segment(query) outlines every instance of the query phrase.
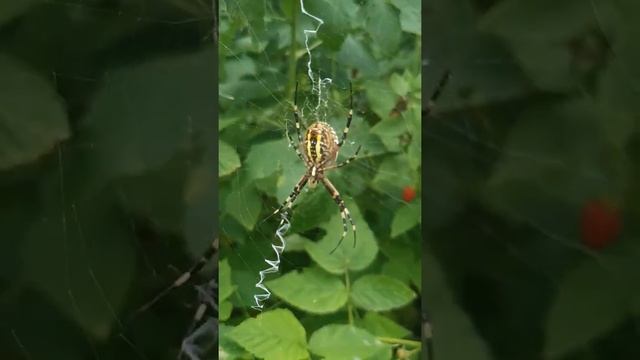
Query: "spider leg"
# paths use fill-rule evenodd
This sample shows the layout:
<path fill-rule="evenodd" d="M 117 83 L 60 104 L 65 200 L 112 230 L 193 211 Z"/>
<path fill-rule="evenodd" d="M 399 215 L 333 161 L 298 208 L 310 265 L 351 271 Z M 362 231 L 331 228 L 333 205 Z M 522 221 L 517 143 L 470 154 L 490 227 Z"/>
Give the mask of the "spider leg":
<path fill-rule="evenodd" d="M 306 184 L 309 178 L 308 174 L 305 173 L 295 186 L 293 190 L 278 209 L 274 211 L 273 215 L 274 215 L 285 209 L 290 209 L 293 203 L 299 194 L 302 189 Z"/>
<path fill-rule="evenodd" d="M 451 72 L 447 69 L 439 81 L 437 86 L 432 95 L 428 101 L 423 114 L 423 117 L 428 117 L 433 108 L 435 103 L 441 94 L 447 83 L 450 77 Z"/>
<path fill-rule="evenodd" d="M 343 162 L 336 165 L 331 166 L 324 169 L 325 171 L 330 170 L 336 169 L 347 165 L 352 161 L 357 158 L 357 156 L 361 148 L 361 144 L 357 149 L 355 153 L 353 155 Z"/>
<path fill-rule="evenodd" d="M 216 253 L 218 246 L 218 240 L 217 238 L 213 240 L 210 246 L 201 257 L 188 271 L 184 273 L 173 282 L 170 286 L 166 288 L 150 301 L 141 307 L 137 312 L 138 313 L 145 311 L 155 304 L 159 300 L 165 296 L 174 289 L 179 287 L 188 281 L 203 268 L 205 264 L 211 260 Z"/>
<path fill-rule="evenodd" d="M 297 100 L 298 82 L 296 82 L 296 84 L 294 96 L 294 106 L 293 110 L 295 122 L 295 125 L 298 139 L 298 143 L 299 145 L 302 141 L 302 136 L 300 130 L 301 126 L 299 113 L 297 104 Z"/>
<path fill-rule="evenodd" d="M 350 87 L 350 107 L 349 112 L 347 118 L 347 122 L 346 126 L 343 131 L 342 137 L 338 144 L 339 147 L 341 147 L 345 141 L 347 137 L 351 123 L 353 114 L 353 101 L 352 86 L 351 81 L 349 85 Z"/>
<path fill-rule="evenodd" d="M 288 140 L 290 148 L 291 147 L 294 149 L 297 155 L 302 161 L 306 163 L 306 161 L 299 149 L 299 146 L 296 146 L 293 141 L 290 134 L 287 129 L 286 133 Z"/>
<path fill-rule="evenodd" d="M 340 246 L 346 235 L 348 230 L 347 225 L 347 218 L 351 224 L 354 236 L 354 241 L 353 245 L 355 249 L 356 243 L 356 227 L 351 216 L 349 211 L 339 193 L 333 184 L 326 178 L 322 177 L 321 179 L 324 186 L 336 203 L 339 206 L 343 224 L 343 232 L 340 239 L 338 243 L 335 247 L 330 253 L 331 255 Z"/>

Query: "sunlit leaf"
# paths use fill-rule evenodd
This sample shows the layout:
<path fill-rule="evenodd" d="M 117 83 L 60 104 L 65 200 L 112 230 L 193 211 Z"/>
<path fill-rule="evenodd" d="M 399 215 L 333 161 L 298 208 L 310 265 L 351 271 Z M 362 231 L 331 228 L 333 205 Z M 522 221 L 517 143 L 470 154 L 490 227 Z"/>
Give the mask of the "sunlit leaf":
<path fill-rule="evenodd" d="M 409 330 L 387 317 L 375 312 L 367 312 L 363 318 L 357 322 L 358 326 L 368 331 L 375 336 L 382 337 L 403 338 L 411 334 Z"/>
<path fill-rule="evenodd" d="M 272 290 L 275 295 L 298 308 L 308 312 L 321 314 L 334 312 L 343 307 L 347 300 L 347 291 L 341 280 L 337 277 L 315 268 L 302 269 L 302 272 L 293 271 L 286 274 L 277 279 L 267 283 L 268 288 Z"/>
<path fill-rule="evenodd" d="M 355 224 L 357 224 L 357 231 L 356 244 L 354 248 L 353 235 L 351 230 L 340 245 L 332 254 L 331 252 L 337 245 L 343 230 L 342 222 L 340 212 L 336 211 L 329 221 L 321 225 L 326 232 L 323 238 L 317 242 L 310 242 L 306 244 L 306 249 L 313 260 L 325 270 L 334 274 L 341 274 L 347 271 L 355 271 L 362 270 L 372 263 L 375 258 L 378 251 L 378 247 L 373 233 L 364 219 L 361 215 L 359 208 L 354 204 L 347 204 Z M 352 225 L 348 223 L 348 230 Z"/>
<path fill-rule="evenodd" d="M 393 278 L 382 275 L 365 275 L 354 282 L 352 290 L 351 297 L 356 305 L 362 308 L 373 311 L 385 311 L 401 307 L 406 305 L 414 299 L 416 295 L 411 289 L 401 282 Z"/>
<path fill-rule="evenodd" d="M 238 359 L 246 357 L 250 355 L 230 337 L 230 333 L 233 329 L 233 327 L 223 324 L 219 324 L 218 329 L 219 337 L 218 335 L 219 343 L 219 357 L 223 359 Z"/>
<path fill-rule="evenodd" d="M 232 173 L 240 167 L 240 160 L 239 156 L 236 151 L 232 146 L 227 143 L 223 141 L 219 141 L 218 145 L 219 151 L 218 160 L 219 158 L 219 175 L 220 177 L 228 175 Z"/>
<path fill-rule="evenodd" d="M 312 352 L 325 358 L 336 359 L 350 359 L 359 358 L 364 359 L 373 355 L 382 349 L 391 347 L 378 340 L 368 332 L 362 329 L 348 325 L 328 325 L 313 333 L 309 342 L 309 347 Z"/>
<path fill-rule="evenodd" d="M 218 278 L 218 300 L 222 301 L 228 298 L 234 292 L 235 286 L 231 282 L 231 269 L 227 259 L 223 259 L 223 260 L 219 262 L 218 269 L 219 273 Z"/>
<path fill-rule="evenodd" d="M 396 7 L 400 12 L 400 21 L 401 27 L 403 31 L 413 33 L 417 35 L 421 35 L 421 2 L 417 0 L 391 0 L 390 3 Z"/>
<path fill-rule="evenodd" d="M 233 329 L 228 336 L 244 348 L 256 356 L 268 360 L 300 360 L 308 358 L 307 346 L 305 330 L 296 318 L 289 310 L 279 309 L 262 313 L 255 318 L 250 318 L 244 321 Z"/>

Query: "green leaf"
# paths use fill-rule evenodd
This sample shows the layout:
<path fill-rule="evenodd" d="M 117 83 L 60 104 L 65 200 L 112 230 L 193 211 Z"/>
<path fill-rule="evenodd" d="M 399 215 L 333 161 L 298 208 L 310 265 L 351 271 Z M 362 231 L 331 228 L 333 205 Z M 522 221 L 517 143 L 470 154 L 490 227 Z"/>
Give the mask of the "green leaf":
<path fill-rule="evenodd" d="M 232 330 L 230 334 L 231 339 L 256 356 L 268 360 L 299 360 L 308 358 L 306 335 L 305 330 L 296 318 L 289 310 L 281 309 L 277 309 L 272 311 L 262 313 L 255 318 L 250 318 L 244 321 Z"/>
<path fill-rule="evenodd" d="M 371 187 L 381 193 L 402 201 L 401 198 L 404 187 L 409 186 L 415 186 L 418 182 L 419 174 L 411 170 L 408 158 L 405 153 L 393 156 L 387 157 L 380 166 L 371 184 Z"/>
<path fill-rule="evenodd" d="M 220 140 L 218 145 L 219 149 L 219 176 L 222 177 L 230 174 L 240 167 L 240 159 L 238 154 L 234 148 L 230 145 L 224 141 Z"/>
<path fill-rule="evenodd" d="M 391 319 L 375 312 L 367 312 L 364 317 L 364 318 L 357 320 L 356 324 L 360 327 L 368 331 L 372 334 L 378 337 L 389 337 L 401 339 L 411 334 L 411 332 Z"/>
<path fill-rule="evenodd" d="M 637 127 L 639 122 L 635 116 L 640 109 L 640 104 L 637 100 L 637 90 L 634 84 L 640 80 L 640 71 L 635 67 L 630 67 L 626 64 L 637 63 L 640 59 L 640 48 L 637 41 L 640 31 L 640 27 L 634 23 L 624 23 L 616 18 L 610 20 L 610 24 L 617 24 L 621 27 L 619 37 L 612 46 L 611 51 L 617 55 L 610 60 L 602 73 L 598 90 L 600 95 L 597 100 L 608 109 L 608 118 L 606 122 L 607 131 L 611 134 L 612 141 L 617 144 L 624 143 Z M 627 2 L 628 6 L 633 4 L 634 9 L 625 9 L 630 15 L 640 10 L 637 2 Z"/>
<path fill-rule="evenodd" d="M 0 54 L 0 76 L 2 83 L 0 90 L 0 152 L 0 170 L 32 162 L 42 155 L 52 151 L 58 143 L 68 138 L 70 134 L 67 118 L 61 99 L 49 83 L 15 59 Z M 0 8 L 0 21 L 4 14 Z"/>
<path fill-rule="evenodd" d="M 396 104 L 397 98 L 394 94 L 393 89 L 389 83 L 379 80 L 370 80 L 365 83 L 366 95 L 372 111 L 384 120 L 389 118 L 389 114 Z M 377 125 L 372 128 L 372 129 L 377 127 Z"/>
<path fill-rule="evenodd" d="M 403 238 L 399 238 L 392 241 L 393 243 L 391 246 L 400 251 L 393 251 L 392 254 L 386 254 L 389 260 L 383 264 L 382 273 L 383 274 L 401 281 L 408 285 L 412 284 L 420 290 L 421 282 L 421 258 L 416 255 L 417 251 L 408 247 L 398 247 L 403 245 L 397 243 Z"/>
<path fill-rule="evenodd" d="M 183 214 L 183 233 L 187 243 L 187 248 L 193 258 L 199 258 L 206 249 L 211 246 L 211 243 L 216 233 L 216 222 L 212 220 L 218 218 L 219 204 L 219 200 L 217 188 L 217 181 L 215 177 L 215 158 L 213 150 L 210 146 L 207 151 L 197 165 L 192 167 L 191 163 L 187 162 L 189 168 L 185 186 L 183 193 L 183 201 L 186 208 Z"/>
<path fill-rule="evenodd" d="M 393 278 L 383 275 L 370 275 L 365 275 L 354 282 L 351 294 L 351 297 L 355 305 L 371 311 L 385 311 L 402 307 L 410 303 L 417 296 L 414 292 L 402 282 Z"/>
<path fill-rule="evenodd" d="M 391 227 L 391 237 L 394 238 L 401 234 L 402 234 L 411 229 L 420 223 L 420 208 L 421 208 L 419 204 L 407 204 L 399 208 L 395 213 Z"/>
<path fill-rule="evenodd" d="M 556 358 L 582 347 L 591 340 L 604 335 L 609 332 L 623 320 L 628 315 L 627 299 L 628 289 L 638 282 L 630 283 L 622 282 L 614 273 L 610 273 L 603 262 L 589 258 L 570 272 L 560 281 L 558 293 L 550 308 L 546 322 L 546 327 L 545 355 L 550 358 Z"/>
<path fill-rule="evenodd" d="M 264 32 L 265 0 L 237 0 L 235 1 L 226 3 L 226 7 L 230 18 L 241 22 L 245 27 L 249 27 L 253 37 L 258 36 L 255 34 L 261 34 Z"/>
<path fill-rule="evenodd" d="M 108 73 L 103 86 L 94 96 L 94 101 L 81 123 L 78 142 L 93 145 L 85 151 L 88 163 L 96 164 L 102 172 L 95 175 L 102 181 L 126 175 L 134 175 L 159 167 L 180 152 L 185 150 L 210 147 L 217 125 L 211 120 L 215 112 L 215 102 L 209 95 L 215 93 L 214 70 L 215 52 L 210 48 L 185 55 L 163 57 L 144 63 L 121 68 Z"/>
<path fill-rule="evenodd" d="M 219 324 L 218 329 L 219 337 L 218 335 L 219 343 L 219 358 L 222 359 L 234 360 L 235 359 L 243 359 L 250 355 L 232 339 L 229 334 L 233 331 L 233 327 L 223 324 Z"/>
<path fill-rule="evenodd" d="M 302 232 L 318 227 L 318 224 L 329 220 L 335 211 L 339 211 L 334 202 L 322 187 L 317 187 L 313 191 L 308 188 L 300 194 L 294 205 L 291 222 L 291 233 Z M 293 189 L 294 185 L 290 183 L 290 186 L 284 185 L 279 188 L 278 192 L 285 192 L 284 189 L 286 189 L 287 194 Z M 278 198 L 279 202 L 283 201 L 286 197 L 286 195 Z"/>
<path fill-rule="evenodd" d="M 97 339 L 106 340 L 109 336 L 117 319 L 113 316 L 122 310 L 129 295 L 136 267 L 134 247 L 136 241 L 129 222 L 123 215 L 113 194 L 107 191 L 88 198 L 81 198 L 76 193 L 76 189 L 71 189 L 61 194 L 57 170 L 49 176 L 44 186 L 44 203 L 42 217 L 32 225 L 23 243 L 20 256 L 24 271 L 23 277 L 56 305 L 64 315 L 72 319 L 86 332 Z M 74 176 L 67 172 L 67 177 Z"/>
<path fill-rule="evenodd" d="M 401 38 L 400 23 L 398 17 L 394 9 L 383 0 L 370 0 L 365 4 L 366 29 L 373 42 L 380 50 L 384 54 L 388 56 L 392 54 L 398 49 Z"/>
<path fill-rule="evenodd" d="M 353 246 L 353 241 L 352 234 L 348 233 L 341 245 L 332 254 L 331 252 L 336 246 L 339 240 L 343 230 L 342 222 L 340 212 L 336 211 L 329 221 L 323 224 L 322 227 L 326 232 L 325 236 L 317 242 L 311 242 L 307 243 L 305 248 L 313 260 L 325 270 L 334 274 L 341 274 L 348 270 L 351 271 L 357 271 L 362 270 L 372 263 L 375 258 L 378 251 L 378 247 L 373 233 L 364 219 L 355 203 L 349 204 L 347 201 L 347 208 L 350 210 L 353 220 L 357 227 L 356 247 Z"/>
<path fill-rule="evenodd" d="M 390 86 L 397 95 L 404 97 L 406 96 L 410 89 L 409 84 L 403 76 L 397 73 L 393 73 L 389 78 L 389 82 Z"/>
<path fill-rule="evenodd" d="M 377 339 L 370 333 L 362 329 L 348 325 L 338 325 L 332 324 L 324 327 L 314 332 L 309 341 L 309 349 L 315 354 L 329 359 L 342 360 L 359 358 L 360 359 L 365 359 L 372 356 L 382 349 L 390 347 Z"/>
<path fill-rule="evenodd" d="M 171 159 L 165 164 L 159 168 L 150 170 L 142 174 L 121 179 L 115 182 L 119 190 L 122 204 L 132 215 L 147 219 L 150 224 L 156 228 L 175 233 L 183 233 L 183 221 L 186 205 L 183 200 L 187 178 L 191 166 L 189 162 L 191 158 L 184 154 L 179 156 Z"/>
<path fill-rule="evenodd" d="M 396 7 L 400 12 L 400 21 L 401 29 L 406 32 L 412 33 L 417 35 L 421 35 L 421 2 L 417 0 L 391 0 L 390 3 Z"/>
<path fill-rule="evenodd" d="M 386 116 L 383 120 L 379 122 L 371 128 L 371 133 L 378 136 L 389 152 L 402 152 L 402 147 L 401 140 L 403 136 L 409 133 L 409 129 L 408 123 L 401 118 L 393 118 Z"/>
<path fill-rule="evenodd" d="M 42 2 L 42 0 L 8 0 L 0 2 L 0 25 L 28 11 L 30 7 L 34 5 Z M 7 78 L 3 77 L 3 81 Z M 0 68 L 2 68 L 1 64 Z"/>
<path fill-rule="evenodd" d="M 430 69 L 423 74 L 426 86 L 423 93 L 430 95 L 445 70 L 450 69 L 454 75 L 439 100 L 437 108 L 441 111 L 446 111 L 493 103 L 512 101 L 527 95 L 531 90 L 531 80 L 526 77 L 518 63 L 514 61 L 512 51 L 506 47 L 504 41 L 493 35 L 477 31 L 477 10 L 470 1 L 438 1 L 436 6 L 423 9 L 425 33 L 429 34 L 428 49 L 430 56 Z M 480 63 L 472 59 L 493 59 Z M 449 51 L 452 44 L 456 44 L 456 51 Z M 441 31 L 447 27 L 453 27 L 454 31 Z"/>
<path fill-rule="evenodd" d="M 605 194 L 617 199 L 624 184 L 623 155 L 618 147 L 612 146 L 603 130 L 607 117 L 602 111 L 587 100 L 573 100 L 565 103 L 555 104 L 539 104 L 525 111 L 510 132 L 504 148 L 503 154 L 487 184 L 485 198 L 488 204 L 506 217 L 519 222 L 529 223 L 549 233 L 572 237 L 575 231 L 575 222 L 586 199 Z M 558 221 L 558 219 L 575 219 L 572 221 Z"/>
<path fill-rule="evenodd" d="M 259 194 L 253 185 L 239 185 L 231 191 L 226 200 L 226 205 L 224 211 L 228 213 L 233 217 L 248 230 L 252 230 L 257 222 L 262 208 L 262 202 Z"/>
<path fill-rule="evenodd" d="M 348 36 L 344 41 L 336 57 L 337 62 L 343 66 L 341 67 L 356 69 L 364 77 L 371 77 L 376 75 L 378 71 L 378 64 L 368 51 L 364 46 L 361 41 L 348 34 Z"/>
<path fill-rule="evenodd" d="M 292 271 L 277 279 L 267 283 L 268 288 L 272 290 L 274 294 L 288 303 L 298 308 L 311 313 L 320 314 L 332 313 L 338 310 L 344 306 L 347 300 L 347 291 L 344 285 L 340 279 L 321 270 L 316 268 L 303 269 L 303 272 Z"/>
<path fill-rule="evenodd" d="M 278 140 L 274 140 L 256 144 L 251 146 L 245 162 L 249 176 L 253 179 L 261 179 L 272 175 L 282 168 L 286 169 L 295 164 L 297 159 L 295 153 L 289 148 L 286 140 L 282 139 Z M 294 182 L 288 191 L 292 190 Z M 301 177 L 303 172 L 299 173 Z"/>
<path fill-rule="evenodd" d="M 484 16 L 480 24 L 481 29 L 497 35 L 508 41 L 517 58 L 536 85 L 542 89 L 558 91 L 578 90 L 580 85 L 576 73 L 574 54 L 572 55 L 571 42 L 582 37 L 590 26 L 595 26 L 594 11 L 592 4 L 577 0 L 568 0 L 560 3 L 550 0 L 537 1 L 517 0 L 501 1 L 491 8 Z M 553 6 L 553 16 L 549 16 L 549 8 Z M 534 34 L 530 31 L 532 27 L 540 30 Z"/>
<path fill-rule="evenodd" d="M 218 292 L 218 300 L 221 301 L 226 300 L 234 292 L 235 288 L 231 281 L 231 267 L 230 267 L 227 259 L 223 259 L 223 260 L 219 262 L 219 266 L 218 285 L 219 285 Z"/>
<path fill-rule="evenodd" d="M 233 309 L 233 306 L 231 302 L 226 300 L 222 301 L 219 300 L 219 311 L 218 315 L 220 321 L 224 321 L 228 320 L 230 316 Z"/>
<path fill-rule="evenodd" d="M 311 14 L 319 18 L 323 19 L 324 23 L 319 28 L 317 35 L 328 48 L 335 51 L 339 49 L 344 40 L 344 37 L 353 22 L 352 19 L 355 13 L 356 7 L 352 0 L 341 1 L 315 0 L 317 1 L 305 2 L 305 9 Z M 318 27 L 318 22 L 305 15 L 303 15 L 304 21 L 302 25 L 305 29 L 314 30 Z M 309 35 L 310 41 L 315 40 L 313 35 Z"/>
<path fill-rule="evenodd" d="M 432 316 L 433 338 L 433 343 L 440 345 L 434 347 L 434 358 L 443 359 L 489 360 L 494 358 L 466 312 L 457 305 L 454 294 L 447 283 L 442 269 L 436 258 L 428 252 L 423 252 L 424 272 L 424 291 L 425 302 L 429 307 L 429 312 Z"/>

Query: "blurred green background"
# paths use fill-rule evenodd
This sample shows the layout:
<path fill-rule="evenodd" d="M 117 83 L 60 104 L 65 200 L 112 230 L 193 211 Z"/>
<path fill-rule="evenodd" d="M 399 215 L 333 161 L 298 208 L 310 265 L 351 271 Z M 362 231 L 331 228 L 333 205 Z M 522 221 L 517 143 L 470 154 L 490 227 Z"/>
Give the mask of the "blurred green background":
<path fill-rule="evenodd" d="M 175 359 L 195 308 L 198 296 L 191 285 L 172 293 L 152 308 L 134 317 L 134 312 L 168 285 L 208 247 L 213 238 L 216 216 L 215 182 L 215 53 L 212 2 L 189 0 L 90 0 L 76 1 L 3 0 L 0 4 L 0 230 L 0 359 Z"/>
<path fill-rule="evenodd" d="M 420 262 L 421 235 L 420 220 L 421 114 L 421 39 L 420 4 L 418 0 L 370 1 L 307 0 L 304 9 L 325 22 L 308 40 L 314 78 L 330 78 L 332 83 L 323 90 L 323 103 L 317 112 L 318 99 L 308 75 L 304 30 L 314 30 L 319 24 L 301 11 L 300 0 L 270 1 L 245 0 L 220 2 L 219 122 L 220 302 L 220 357 L 230 359 L 260 358 L 273 359 L 390 359 L 401 353 L 406 359 L 420 359 Z M 288 146 L 286 131 L 296 138 L 292 108 L 296 81 L 304 127 L 319 119 L 327 122 L 341 135 L 349 109 L 349 86 L 352 82 L 354 117 L 347 141 L 340 151 L 341 162 L 363 146 L 357 160 L 327 175 L 341 194 L 357 225 L 357 246 L 350 231 L 335 253 L 330 254 L 343 232 L 339 209 L 323 186 L 302 191 L 293 208 L 285 253 L 281 260 L 279 275 L 267 275 L 266 285 L 273 293 L 260 315 L 253 309 L 254 295 L 264 293 L 255 287 L 260 271 L 269 267 L 264 260 L 277 258 L 270 244 L 280 242 L 273 236 L 281 217 L 271 215 L 305 172 L 305 166 Z"/>
<path fill-rule="evenodd" d="M 423 143 L 425 236 L 423 288 L 425 308 L 432 322 L 433 359 L 640 359 L 640 228 L 640 126 L 638 114 L 638 90 L 640 49 L 637 1 L 571 0 L 561 1 L 517 0 L 488 1 L 432 0 L 424 3 L 423 13 L 426 95 L 446 68 L 454 74 L 436 108 L 436 114 L 425 122 Z"/>

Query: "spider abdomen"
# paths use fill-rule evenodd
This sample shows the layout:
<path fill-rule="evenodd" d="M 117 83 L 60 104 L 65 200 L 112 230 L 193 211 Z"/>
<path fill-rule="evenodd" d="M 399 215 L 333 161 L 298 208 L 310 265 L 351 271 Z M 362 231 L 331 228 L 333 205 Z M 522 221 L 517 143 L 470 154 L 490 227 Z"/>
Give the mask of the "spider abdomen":
<path fill-rule="evenodd" d="M 322 167 L 329 164 L 335 163 L 339 149 L 337 136 L 334 129 L 327 123 L 318 121 L 310 125 L 307 129 L 305 133 L 302 145 L 302 150 L 307 160 L 311 163 L 321 168 Z"/>

